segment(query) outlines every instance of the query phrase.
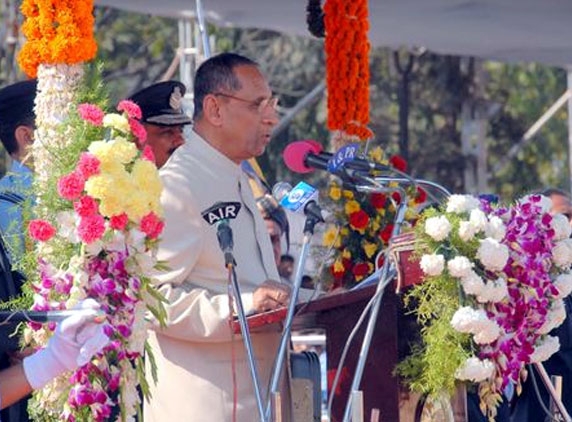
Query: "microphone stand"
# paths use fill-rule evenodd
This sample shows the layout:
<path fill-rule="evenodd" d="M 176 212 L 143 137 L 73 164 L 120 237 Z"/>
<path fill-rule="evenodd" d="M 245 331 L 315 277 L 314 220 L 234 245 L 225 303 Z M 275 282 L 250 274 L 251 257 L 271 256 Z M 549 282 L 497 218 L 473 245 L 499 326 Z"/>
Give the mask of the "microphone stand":
<path fill-rule="evenodd" d="M 252 379 L 257 406 L 261 422 L 265 422 L 268 420 L 265 416 L 257 366 L 254 356 L 252 343 L 246 316 L 241 297 L 240 290 L 235 269 L 236 263 L 232 253 L 233 245 L 232 230 L 227 221 L 223 220 L 217 227 L 217 237 L 225 258 L 225 267 L 229 270 L 230 287 L 236 306 L 237 315 L 240 326 L 244 344 L 247 354 L 247 358 Z"/>
<path fill-rule="evenodd" d="M 572 419 L 566 409 L 561 399 L 556 392 L 552 383 L 542 363 L 534 363 L 533 365 L 539 374 L 552 400 L 559 412 L 565 422 L 572 422 Z"/>
<path fill-rule="evenodd" d="M 314 201 L 310 201 L 305 208 L 306 220 L 304 228 L 304 235 L 300 255 L 297 266 L 292 289 L 290 301 L 288 305 L 284 326 L 279 346 L 272 371 L 270 382 L 270 393 L 267 399 L 266 416 L 270 418 L 272 398 L 278 391 L 284 359 L 289 342 L 292 325 L 293 320 L 306 261 L 310 248 L 310 242 L 314 232 L 315 225 L 319 222 L 324 222 L 319 206 Z"/>
<path fill-rule="evenodd" d="M 362 343 L 355 372 L 350 391 L 350 395 L 347 402 L 343 418 L 343 422 L 349 422 L 352 415 L 352 402 L 354 397 L 359 397 L 359 389 L 373 335 L 376 325 L 384 290 L 387 284 L 386 280 L 390 269 L 390 260 L 385 258 L 381 271 L 380 277 L 374 297 L 374 302 L 370 311 L 370 315 Z M 395 190 L 400 193 L 402 199 L 397 209 L 392 234 L 389 242 L 388 249 L 391 247 L 392 239 L 399 234 L 404 219 L 408 204 L 406 192 L 401 188 L 396 188 Z M 364 187 L 365 191 L 385 191 L 388 189 L 376 183 L 379 187 L 377 189 L 371 186 Z"/>

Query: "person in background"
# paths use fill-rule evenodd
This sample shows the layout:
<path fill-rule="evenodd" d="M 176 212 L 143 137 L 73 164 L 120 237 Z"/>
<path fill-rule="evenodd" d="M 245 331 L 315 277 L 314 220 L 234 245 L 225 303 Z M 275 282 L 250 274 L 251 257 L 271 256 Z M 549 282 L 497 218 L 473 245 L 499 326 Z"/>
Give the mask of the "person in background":
<path fill-rule="evenodd" d="M 7 172 L 0 180 L 0 256 L 2 270 L 0 274 L 0 302 L 5 302 L 20 295 L 24 278 L 19 272 L 14 270 L 13 265 L 25 251 L 23 216 L 26 203 L 30 200 L 33 175 L 28 157 L 29 149 L 33 142 L 35 125 L 34 103 L 37 86 L 37 80 L 27 80 L 7 86 L 0 90 L 0 140 L 6 152 L 10 156 L 11 164 Z M 4 369 L 24 356 L 20 351 L 18 336 L 12 336 L 15 327 L 0 326 L 0 369 Z M 3 422 L 28 422 L 26 399 L 0 412 Z"/>
<path fill-rule="evenodd" d="M 186 88 L 182 83 L 175 81 L 167 81 L 154 84 L 137 92 L 128 98 L 141 108 L 142 114 L 141 122 L 147 131 L 147 137 L 146 144 L 150 146 L 154 154 L 157 167 L 161 168 L 167 161 L 174 151 L 184 143 L 183 126 L 192 123 L 192 119 L 183 111 L 182 103 Z"/>
<path fill-rule="evenodd" d="M 278 271 L 283 281 L 290 283 L 293 282 L 292 278 L 294 270 L 294 258 L 288 254 L 284 254 L 280 256 L 280 261 L 278 267 Z"/>
<path fill-rule="evenodd" d="M 96 313 L 100 306 L 92 299 L 86 299 L 77 306 L 78 313 L 70 316 L 60 322 L 46 347 L 24 358 L 22 362 L 0 371 L 0 410 L 8 407 L 29 394 L 34 390 L 42 388 L 55 377 L 85 364 L 90 361 L 92 357 L 106 346 L 109 340 L 103 330 L 103 326 L 98 319 Z"/>
<path fill-rule="evenodd" d="M 273 128 L 278 122 L 276 110 L 277 102 L 257 64 L 248 58 L 233 53 L 224 53 L 207 59 L 197 70 L 194 83 L 194 125 L 188 140 L 177 149 L 159 171 L 164 188 L 161 200 L 164 209 L 165 227 L 157 258 L 165 262 L 170 269 L 156 274 L 155 283 L 166 300 L 167 321 L 165 327 L 153 326 L 148 340 L 155 356 L 158 380 L 150 385 L 151 399 L 144 406 L 144 422 L 170 421 L 175 422 L 224 422 L 228 421 L 251 422 L 258 419 L 258 411 L 244 346 L 240 337 L 233 335 L 230 322 L 234 318 L 228 291 L 229 272 L 217 238 L 217 228 L 208 210 L 222 203 L 240 203 L 240 209 L 229 221 L 234 240 L 233 256 L 243 304 L 247 313 L 263 312 L 285 306 L 290 298 L 289 286 L 280 283 L 272 248 L 264 220 L 258 210 L 248 179 L 241 167 L 243 161 L 262 154 L 270 141 Z M 280 340 L 280 333 L 278 327 L 252 333 L 252 341 L 264 398 L 274 360 Z M 287 378 L 283 378 L 286 383 L 282 389 L 283 421 L 291 421 Z"/>

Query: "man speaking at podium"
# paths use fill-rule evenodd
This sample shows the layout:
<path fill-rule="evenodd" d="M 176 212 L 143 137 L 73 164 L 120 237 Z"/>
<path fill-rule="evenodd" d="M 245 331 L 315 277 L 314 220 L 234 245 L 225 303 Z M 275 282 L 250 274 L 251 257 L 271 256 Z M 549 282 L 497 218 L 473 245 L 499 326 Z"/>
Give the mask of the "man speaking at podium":
<path fill-rule="evenodd" d="M 166 224 L 158 256 L 170 268 L 156 277 L 161 293 L 167 298 L 167 328 L 155 327 L 149 338 L 157 364 L 158 383 L 151 385 L 152 398 L 145 406 L 145 422 L 224 422 L 229 421 L 252 422 L 258 419 L 256 400 L 242 339 L 238 336 L 232 341 L 228 287 L 229 281 L 223 253 L 218 245 L 216 224 L 210 225 L 200 214 L 217 203 L 240 202 L 240 210 L 230 222 L 234 237 L 234 258 L 245 311 L 251 313 L 270 310 L 286 305 L 289 299 L 289 287 L 280 283 L 266 226 L 257 208 L 249 183 L 240 166 L 242 161 L 262 154 L 269 142 L 272 130 L 277 123 L 276 104 L 268 84 L 255 62 L 236 54 L 224 53 L 205 61 L 197 71 L 194 83 L 194 124 L 192 134 L 185 144 L 176 150 L 160 171 L 164 189 L 161 200 L 164 207 Z M 252 340 L 264 399 L 281 334 L 275 329 L 253 333 Z M 284 421 L 290 420 L 287 391 L 282 396 Z"/>

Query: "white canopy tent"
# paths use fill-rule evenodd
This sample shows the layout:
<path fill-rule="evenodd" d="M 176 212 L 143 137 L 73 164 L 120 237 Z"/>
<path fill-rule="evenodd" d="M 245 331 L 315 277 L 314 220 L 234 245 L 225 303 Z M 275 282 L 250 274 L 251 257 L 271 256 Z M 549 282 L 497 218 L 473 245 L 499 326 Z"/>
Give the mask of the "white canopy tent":
<path fill-rule="evenodd" d="M 566 65 L 572 62 L 572 2 L 568 0 L 370 0 L 370 40 L 374 46 L 401 47 L 424 47 L 436 53 L 473 56 L 504 61 L 533 61 L 556 65 Z M 305 16 L 306 0 L 202 0 L 206 19 L 216 24 L 270 29 L 291 34 L 308 35 Z M 149 14 L 176 17 L 195 17 L 196 0 L 96 0 L 96 4 Z"/>
<path fill-rule="evenodd" d="M 369 0 L 370 28 L 370 40 L 373 46 L 421 48 L 441 54 L 448 54 L 509 62 L 536 62 L 568 68 L 572 62 L 572 1 L 568 0 Z M 232 26 L 268 29 L 290 34 L 310 36 L 306 26 L 306 0 L 95 0 L 97 5 L 114 7 L 135 12 L 186 19 L 199 17 L 220 26 Z M 568 89 L 513 147 L 503 162 L 512 159 L 551 116 L 568 101 L 569 127 L 572 128 L 572 71 L 568 71 Z M 480 163 L 480 191 L 486 190 L 486 158 L 480 156 Z M 569 180 L 572 186 L 572 130 L 569 130 L 570 170 Z M 324 85 L 318 87 L 306 97 L 311 100 Z M 500 170 L 498 165 L 492 172 Z"/>

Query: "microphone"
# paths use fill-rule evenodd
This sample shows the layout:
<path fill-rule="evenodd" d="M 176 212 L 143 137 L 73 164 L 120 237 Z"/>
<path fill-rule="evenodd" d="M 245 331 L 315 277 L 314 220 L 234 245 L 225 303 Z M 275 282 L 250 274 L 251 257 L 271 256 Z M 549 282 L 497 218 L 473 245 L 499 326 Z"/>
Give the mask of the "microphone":
<path fill-rule="evenodd" d="M 105 313 L 101 310 L 91 309 L 71 309 L 67 310 L 39 311 L 16 310 L 12 311 L 0 311 L 0 325 L 33 322 L 38 323 L 59 322 L 71 316 L 78 315 L 84 315 L 90 317 L 95 323 L 101 323 L 105 321 L 106 317 Z"/>
<path fill-rule="evenodd" d="M 217 202 L 212 206 L 201 212 L 203 219 L 211 226 L 216 224 L 217 230 L 217 238 L 225 259 L 225 266 L 232 265 L 236 265 L 233 255 L 233 251 L 234 243 L 232 230 L 228 221 L 236 218 L 241 207 L 241 202 Z"/>
<path fill-rule="evenodd" d="M 317 203 L 318 195 L 317 189 L 305 182 L 301 181 L 293 188 L 288 182 L 280 182 L 275 185 L 272 190 L 272 194 L 282 207 L 296 213 L 304 213 L 308 218 L 312 218 L 317 222 L 323 222 L 324 220 L 321 209 Z"/>
<path fill-rule="evenodd" d="M 309 140 L 303 140 L 289 143 L 283 152 L 283 158 L 286 165 L 291 171 L 298 173 L 308 173 L 317 169 L 327 171 L 335 175 L 340 176 L 340 170 L 350 170 L 370 172 L 371 171 L 395 171 L 392 167 L 376 163 L 357 157 L 358 144 L 349 144 L 339 149 L 335 154 L 324 152 L 322 147 L 317 141 Z"/>

